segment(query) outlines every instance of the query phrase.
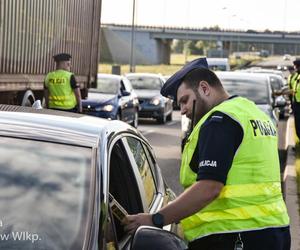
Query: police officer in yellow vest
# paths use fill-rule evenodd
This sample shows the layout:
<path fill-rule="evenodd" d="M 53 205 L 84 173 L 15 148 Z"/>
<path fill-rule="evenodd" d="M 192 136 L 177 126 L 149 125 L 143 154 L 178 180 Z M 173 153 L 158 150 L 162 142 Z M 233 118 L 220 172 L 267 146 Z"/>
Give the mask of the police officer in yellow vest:
<path fill-rule="evenodd" d="M 180 221 L 183 229 L 185 238 L 189 243 L 189 249 L 231 250 L 235 249 L 254 250 L 262 249 L 277 250 L 290 250 L 289 216 L 281 192 L 280 170 L 277 147 L 277 132 L 270 118 L 251 101 L 242 97 L 228 95 L 217 76 L 208 69 L 206 58 L 200 58 L 189 63 L 176 73 L 166 82 L 161 91 L 162 96 L 173 96 L 180 105 L 182 114 L 192 118 L 192 107 L 195 100 L 195 109 L 194 116 L 196 124 L 186 143 L 182 156 L 180 175 L 180 182 L 186 190 L 172 202 L 164 207 L 157 214 L 150 214 L 144 213 L 127 216 L 123 221 L 126 230 L 132 232 L 140 225 L 153 225 L 159 227 Z"/>
<path fill-rule="evenodd" d="M 70 72 L 71 64 L 71 55 L 64 53 L 60 53 L 53 57 L 56 63 L 56 70 L 47 74 L 44 84 L 44 94 L 46 102 L 46 107 L 52 109 L 74 112 L 82 112 L 81 96 L 79 84 L 76 81 L 74 74 Z"/>
<path fill-rule="evenodd" d="M 295 127 L 298 138 L 300 138 L 300 59 L 297 59 L 293 62 L 294 66 L 294 71 L 288 78 L 288 82 L 290 90 L 290 93 L 292 97 L 292 108 L 294 115 Z"/>

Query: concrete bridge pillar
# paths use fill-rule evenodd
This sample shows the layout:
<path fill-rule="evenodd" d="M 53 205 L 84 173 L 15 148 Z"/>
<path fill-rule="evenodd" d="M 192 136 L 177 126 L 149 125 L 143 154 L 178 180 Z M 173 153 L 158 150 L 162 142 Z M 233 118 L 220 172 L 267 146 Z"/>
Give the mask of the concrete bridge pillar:
<path fill-rule="evenodd" d="M 158 41 L 158 55 L 159 61 L 161 64 L 165 64 L 169 65 L 170 63 L 171 51 L 171 47 L 172 39 L 157 39 Z"/>

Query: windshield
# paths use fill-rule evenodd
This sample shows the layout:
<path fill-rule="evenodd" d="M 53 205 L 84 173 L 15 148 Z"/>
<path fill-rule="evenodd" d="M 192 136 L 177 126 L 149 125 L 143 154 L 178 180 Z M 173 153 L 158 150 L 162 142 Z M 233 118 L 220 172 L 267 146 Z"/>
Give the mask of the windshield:
<path fill-rule="evenodd" d="M 83 249 L 84 234 L 86 227 L 91 180 L 91 158 L 92 150 L 89 148 L 85 148 L 52 143 L 1 137 L 0 143 L 0 198 L 1 202 L 0 211 L 0 249 L 36 249 L 40 250 L 45 249 L 60 250 Z M 25 238 L 26 233 L 32 236 Z"/>
<path fill-rule="evenodd" d="M 255 81 L 248 80 L 242 79 L 221 79 L 221 81 L 223 85 L 227 92 L 231 95 L 237 95 L 248 98 L 257 104 L 269 104 L 269 95 L 267 86 L 267 82 L 266 84 L 259 83 Z"/>
<path fill-rule="evenodd" d="M 156 90 L 160 90 L 162 86 L 161 80 L 160 79 L 155 77 L 141 76 L 131 76 L 127 78 L 130 80 L 130 81 L 134 89 L 143 89 Z"/>
<path fill-rule="evenodd" d="M 97 87 L 89 90 L 91 91 L 89 92 L 98 92 L 108 94 L 113 94 L 115 95 L 119 93 L 120 86 L 119 79 L 111 78 L 102 78 L 102 77 L 97 79 Z"/>

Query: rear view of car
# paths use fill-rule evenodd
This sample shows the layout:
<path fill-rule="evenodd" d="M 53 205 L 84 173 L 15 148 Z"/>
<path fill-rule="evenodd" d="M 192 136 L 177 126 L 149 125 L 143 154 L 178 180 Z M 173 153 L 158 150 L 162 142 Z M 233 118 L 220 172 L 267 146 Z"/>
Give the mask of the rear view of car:
<path fill-rule="evenodd" d="M 229 71 L 230 69 L 230 65 L 228 59 L 229 58 L 207 58 L 208 68 L 214 71 Z"/>
<path fill-rule="evenodd" d="M 139 117 L 144 118 L 152 118 L 156 119 L 158 123 L 164 124 L 165 123 L 172 120 L 173 104 L 171 99 L 163 97 L 160 93 L 160 90 L 164 83 L 164 79 L 159 75 L 155 74 L 139 73 L 133 73 L 126 75 L 130 81 L 138 97 L 141 108 L 139 112 Z"/>

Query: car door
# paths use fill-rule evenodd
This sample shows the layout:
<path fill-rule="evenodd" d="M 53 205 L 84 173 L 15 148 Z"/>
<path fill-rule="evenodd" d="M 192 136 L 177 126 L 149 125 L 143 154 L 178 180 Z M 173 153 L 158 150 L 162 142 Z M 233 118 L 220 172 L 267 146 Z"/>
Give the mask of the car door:
<path fill-rule="evenodd" d="M 147 143 L 138 137 L 128 134 L 124 134 L 116 137 L 109 146 L 109 187 L 109 191 L 118 203 L 126 210 L 128 214 L 134 214 L 144 212 L 154 213 L 170 200 L 172 196 L 172 192 L 169 192 L 167 196 L 166 192 L 161 174 L 157 166 L 153 166 L 153 162 L 149 158 L 154 157 L 151 152 L 147 148 Z M 118 244 L 120 249 L 126 249 L 130 240 L 130 236 L 124 230 L 120 222 L 114 214 L 111 219 L 114 223 L 108 224 L 112 229 L 107 230 L 116 236 L 107 238 L 112 239 L 106 243 L 112 245 Z M 171 226 L 165 228 L 170 230 Z"/>

